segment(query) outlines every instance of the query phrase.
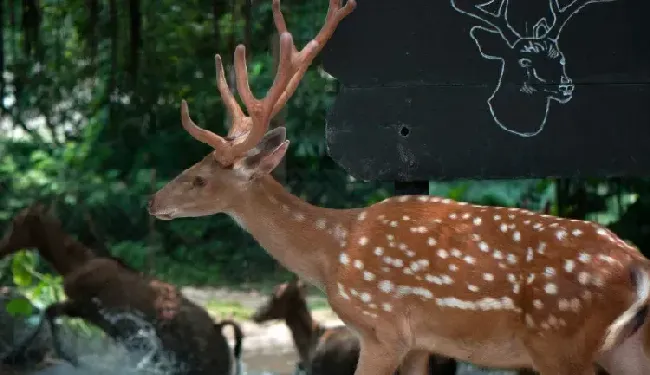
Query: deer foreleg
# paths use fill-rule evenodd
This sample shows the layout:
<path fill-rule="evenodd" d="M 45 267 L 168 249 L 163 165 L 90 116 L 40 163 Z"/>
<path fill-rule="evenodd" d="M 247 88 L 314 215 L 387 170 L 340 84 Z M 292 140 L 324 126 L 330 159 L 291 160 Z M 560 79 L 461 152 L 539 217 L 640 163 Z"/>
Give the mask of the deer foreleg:
<path fill-rule="evenodd" d="M 75 367 L 79 365 L 78 359 L 74 356 L 68 354 L 63 348 L 60 337 L 59 325 L 55 321 L 56 318 L 60 316 L 66 316 L 74 318 L 85 318 L 87 314 L 85 313 L 84 304 L 74 300 L 68 300 L 52 304 L 48 306 L 45 312 L 45 319 L 50 326 L 53 348 L 56 354 L 56 355 L 70 363 Z"/>
<path fill-rule="evenodd" d="M 362 337 L 360 344 L 360 354 L 357 367 L 353 375 L 393 375 L 398 368 L 405 354 L 404 352 L 382 344 L 374 338 L 368 337 Z"/>
<path fill-rule="evenodd" d="M 408 353 L 404 359 L 399 369 L 399 375 L 427 375 L 428 373 L 429 358 L 430 354 L 425 351 L 415 350 Z"/>

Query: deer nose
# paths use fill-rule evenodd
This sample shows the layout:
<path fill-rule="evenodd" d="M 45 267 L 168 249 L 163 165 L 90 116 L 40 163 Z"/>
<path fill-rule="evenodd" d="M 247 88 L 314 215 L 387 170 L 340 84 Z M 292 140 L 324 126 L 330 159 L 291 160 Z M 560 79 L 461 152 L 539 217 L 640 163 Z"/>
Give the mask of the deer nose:
<path fill-rule="evenodd" d="M 147 209 L 149 213 L 151 213 L 153 208 L 155 204 L 155 195 L 152 195 L 149 200 L 147 204 Z"/>

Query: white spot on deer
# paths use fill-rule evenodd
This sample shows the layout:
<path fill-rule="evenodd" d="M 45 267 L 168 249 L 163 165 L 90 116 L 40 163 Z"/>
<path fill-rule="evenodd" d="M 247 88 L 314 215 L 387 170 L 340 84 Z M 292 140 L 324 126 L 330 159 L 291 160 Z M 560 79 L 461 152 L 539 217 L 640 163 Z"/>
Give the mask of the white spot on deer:
<path fill-rule="evenodd" d="M 398 222 L 394 220 L 392 221 L 390 221 L 389 225 L 392 227 L 396 227 L 398 226 Z"/>
<path fill-rule="evenodd" d="M 340 263 L 344 265 L 348 265 L 350 261 L 350 260 L 349 256 L 345 253 L 340 253 L 339 258 Z"/>
<path fill-rule="evenodd" d="M 394 288 L 394 284 L 389 280 L 383 280 L 378 283 L 378 287 L 382 292 L 386 293 L 390 293 Z"/>
<path fill-rule="evenodd" d="M 496 222 L 497 221 L 501 219 L 501 216 L 499 215 L 494 215 L 493 218 Z"/>
<path fill-rule="evenodd" d="M 428 268 L 430 263 L 428 259 L 421 259 L 416 262 L 423 268 Z"/>
<path fill-rule="evenodd" d="M 362 221 L 365 220 L 365 219 L 367 215 L 366 211 L 362 211 L 357 217 L 358 221 Z"/>
<path fill-rule="evenodd" d="M 459 269 L 458 268 L 455 264 L 450 264 L 448 268 L 449 268 L 450 271 L 455 272 Z"/>
<path fill-rule="evenodd" d="M 612 257 L 607 255 L 599 254 L 598 257 L 599 259 L 608 263 L 611 264 L 617 263 L 616 259 L 615 259 Z"/>
<path fill-rule="evenodd" d="M 543 225 L 540 223 L 535 223 L 534 225 L 533 223 L 533 228 L 538 230 L 543 229 Z"/>
<path fill-rule="evenodd" d="M 424 226 L 421 226 L 417 227 L 411 228 L 411 231 L 415 233 L 427 233 L 428 231 L 428 229 Z"/>
<path fill-rule="evenodd" d="M 480 242 L 479 243 L 479 247 L 482 252 L 487 252 L 489 251 L 489 247 L 487 243 L 483 241 L 482 241 Z"/>
<path fill-rule="evenodd" d="M 558 300 L 558 309 L 561 311 L 568 311 L 570 307 L 570 304 L 568 300 L 563 298 L 562 298 Z"/>
<path fill-rule="evenodd" d="M 458 258 L 460 259 L 462 256 L 462 252 L 459 250 L 455 248 L 451 249 L 450 253 L 453 257 Z"/>
<path fill-rule="evenodd" d="M 534 299 L 533 302 L 533 306 L 537 309 L 541 309 L 543 308 L 543 304 L 541 300 L 537 299 Z"/>
<path fill-rule="evenodd" d="M 428 246 L 434 246 L 438 243 L 437 242 L 434 238 L 430 237 L 429 237 L 427 241 Z"/>
<path fill-rule="evenodd" d="M 528 247 L 527 250 L 526 260 L 527 262 L 531 262 L 533 260 L 534 256 L 534 252 L 532 248 L 530 247 Z"/>
<path fill-rule="evenodd" d="M 475 217 L 473 220 L 473 224 L 476 226 L 480 226 L 482 222 L 482 219 L 479 217 Z"/>
<path fill-rule="evenodd" d="M 319 219 L 315 221 L 315 227 L 320 230 L 324 230 L 326 227 L 326 220 L 324 219 Z"/>
<path fill-rule="evenodd" d="M 507 280 L 512 283 L 516 283 L 518 279 L 515 274 L 509 273 L 507 275 Z"/>
<path fill-rule="evenodd" d="M 350 294 L 354 296 L 358 296 L 359 293 L 358 292 L 356 289 L 350 289 Z"/>
<path fill-rule="evenodd" d="M 524 225 L 528 225 L 532 222 L 529 220 L 524 220 L 523 223 Z"/>
<path fill-rule="evenodd" d="M 564 268 L 566 272 L 572 272 L 575 266 L 575 262 L 572 260 L 565 260 L 565 264 Z"/>
<path fill-rule="evenodd" d="M 586 253 L 580 253 L 578 259 L 580 262 L 585 263 L 589 262 L 591 259 L 591 255 Z"/>
<path fill-rule="evenodd" d="M 520 285 L 519 283 L 515 283 L 514 285 L 513 283 L 513 292 L 514 294 L 518 294 L 520 291 Z"/>
<path fill-rule="evenodd" d="M 556 270 L 552 267 L 546 267 L 544 273 L 547 278 L 551 278 L 552 277 L 556 274 Z"/>
<path fill-rule="evenodd" d="M 513 234 L 513 239 L 515 242 L 519 242 L 521 239 L 521 235 L 519 231 L 515 231 Z"/>
<path fill-rule="evenodd" d="M 359 238 L 358 243 L 359 245 L 363 246 L 367 245 L 369 241 L 368 237 L 364 236 L 363 236 Z"/>
<path fill-rule="evenodd" d="M 572 298 L 571 301 L 571 310 L 574 312 L 579 312 L 581 305 L 580 300 L 577 298 Z"/>
<path fill-rule="evenodd" d="M 399 196 L 397 199 L 398 202 L 403 202 L 401 203 L 408 201 L 410 197 L 409 195 L 402 195 L 404 196 Z"/>
<path fill-rule="evenodd" d="M 516 216 L 513 214 L 508 214 L 508 218 L 512 220 L 514 220 Z"/>
<path fill-rule="evenodd" d="M 405 252 L 408 257 L 413 257 L 417 254 L 414 251 L 408 250 L 406 251 Z"/>
<path fill-rule="evenodd" d="M 448 253 L 445 249 L 439 249 L 438 251 L 437 249 L 437 254 L 441 259 L 445 259 L 448 258 L 449 254 Z"/>
<path fill-rule="evenodd" d="M 476 259 L 473 257 L 468 255 L 463 258 L 463 259 L 466 263 L 470 264 L 474 264 L 476 263 Z"/>
<path fill-rule="evenodd" d="M 494 275 L 491 273 L 484 273 L 483 275 L 483 279 L 486 281 L 493 281 L 494 279 Z"/>
<path fill-rule="evenodd" d="M 531 285 L 533 282 L 535 278 L 535 274 L 532 273 L 528 275 L 526 282 L 527 285 Z"/>
<path fill-rule="evenodd" d="M 363 293 L 361 293 L 360 298 L 363 302 L 367 303 L 371 301 L 372 298 L 371 297 L 369 293 L 365 292 Z"/>
<path fill-rule="evenodd" d="M 471 285 L 468 285 L 468 290 L 469 290 L 473 292 L 477 292 L 481 289 L 477 286 L 473 285 L 469 284 Z"/>
<path fill-rule="evenodd" d="M 547 330 L 551 329 L 550 328 L 550 325 L 546 322 L 542 322 L 540 325 L 542 329 Z"/>
<path fill-rule="evenodd" d="M 555 234 L 557 239 L 560 241 L 561 241 L 565 240 L 567 236 L 567 232 L 563 230 L 558 230 Z"/>
<path fill-rule="evenodd" d="M 508 229 L 508 226 L 504 223 L 503 222 L 500 226 L 500 228 L 501 232 L 506 233 Z"/>
<path fill-rule="evenodd" d="M 403 267 L 404 265 L 404 263 L 402 259 L 394 259 L 393 262 L 393 266 L 396 267 Z"/>
<path fill-rule="evenodd" d="M 392 270 L 388 267 L 383 267 L 380 269 L 384 272 L 389 272 Z"/>
<path fill-rule="evenodd" d="M 299 213 L 294 213 L 293 217 L 294 217 L 295 220 L 301 222 L 305 220 L 305 215 L 301 213 L 297 212 Z"/>
<path fill-rule="evenodd" d="M 388 312 L 392 311 L 392 307 L 391 304 L 387 303 L 383 303 L 382 305 L 382 309 L 387 312 Z"/>
<path fill-rule="evenodd" d="M 364 280 L 369 281 L 371 281 L 375 279 L 375 275 L 373 273 L 366 271 L 364 271 L 363 276 L 364 276 Z"/>
<path fill-rule="evenodd" d="M 495 249 L 493 253 L 494 260 L 495 259 L 499 260 L 503 259 L 503 255 L 501 251 Z"/>
<path fill-rule="evenodd" d="M 465 212 L 462 216 L 461 215 L 462 219 L 468 220 L 471 215 L 470 214 L 466 212 L 466 214 Z"/>
<path fill-rule="evenodd" d="M 545 250 L 547 245 L 546 244 L 545 242 L 541 241 L 540 242 L 537 249 L 537 253 L 541 255 L 545 254 Z"/>
<path fill-rule="evenodd" d="M 580 236 L 583 232 L 579 229 L 575 229 L 573 230 L 572 231 L 572 235 L 576 237 Z"/>
<path fill-rule="evenodd" d="M 407 215 L 403 215 L 402 220 L 405 221 L 409 221 L 410 219 L 411 218 Z"/>
<path fill-rule="evenodd" d="M 441 200 L 441 203 L 446 204 L 447 204 L 451 203 L 451 199 L 447 198 L 445 198 Z"/>
<path fill-rule="evenodd" d="M 558 290 L 557 285 L 553 283 L 547 283 L 545 287 L 545 292 L 550 295 L 554 295 L 557 294 Z"/>
<path fill-rule="evenodd" d="M 441 279 L 443 284 L 450 285 L 452 285 L 454 282 L 452 278 L 450 276 L 446 275 L 441 275 Z"/>
<path fill-rule="evenodd" d="M 453 219 L 452 220 L 457 218 L 457 215 L 454 213 L 449 214 L 449 219 Z"/>
<path fill-rule="evenodd" d="M 379 256 L 383 255 L 384 251 L 384 248 L 380 247 L 376 247 L 374 250 L 374 254 L 378 256 Z"/>
<path fill-rule="evenodd" d="M 377 318 L 379 316 L 375 313 L 374 313 L 367 311 L 363 310 L 362 313 L 365 315 L 369 316 L 373 318 Z"/>
<path fill-rule="evenodd" d="M 351 299 L 349 295 L 346 292 L 344 287 L 341 283 L 337 283 L 338 287 L 338 292 L 340 296 L 347 300 L 349 300 Z"/>
<path fill-rule="evenodd" d="M 585 272 L 580 272 L 578 275 L 578 280 L 582 285 L 586 285 L 589 283 L 590 279 L 591 278 L 589 273 Z"/>
<path fill-rule="evenodd" d="M 597 230 L 597 234 L 603 236 L 608 236 L 608 234 L 606 230 L 602 228 L 598 228 Z"/>
<path fill-rule="evenodd" d="M 393 241 L 395 239 L 394 235 L 390 234 L 387 234 L 386 237 L 388 241 Z"/>
<path fill-rule="evenodd" d="M 517 258 L 513 253 L 512 255 L 511 253 L 507 255 L 507 262 L 511 264 L 516 264 L 517 262 Z"/>
<path fill-rule="evenodd" d="M 354 263 L 354 267 L 360 270 L 363 269 L 364 265 L 362 261 L 360 260 L 355 260 Z"/>
<path fill-rule="evenodd" d="M 529 328 L 531 328 L 535 327 L 535 324 L 533 318 L 530 314 L 526 314 L 526 323 Z"/>
<path fill-rule="evenodd" d="M 418 196 L 417 199 L 421 202 L 427 202 L 429 200 L 429 196 L 421 195 L 423 196 Z"/>
<path fill-rule="evenodd" d="M 551 224 L 548 226 L 552 228 L 557 228 L 559 225 L 559 223 L 555 222 Z"/>
<path fill-rule="evenodd" d="M 347 242 L 345 241 L 340 241 L 340 247 L 345 248 L 347 246 Z"/>
<path fill-rule="evenodd" d="M 438 277 L 430 274 L 427 274 L 424 279 L 430 283 L 433 283 L 438 285 L 442 285 L 442 281 L 441 278 Z"/>
<path fill-rule="evenodd" d="M 371 304 L 368 304 L 368 308 L 369 307 L 372 309 L 376 309 L 377 307 L 377 305 L 373 303 L 369 303 Z"/>

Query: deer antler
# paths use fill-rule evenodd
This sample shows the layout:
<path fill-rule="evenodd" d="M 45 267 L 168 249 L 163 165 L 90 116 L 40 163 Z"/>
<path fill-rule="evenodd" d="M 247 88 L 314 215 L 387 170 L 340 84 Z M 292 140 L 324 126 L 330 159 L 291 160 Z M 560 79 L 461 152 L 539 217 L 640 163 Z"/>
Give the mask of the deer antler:
<path fill-rule="evenodd" d="M 473 4 L 472 5 L 471 0 L 452 0 L 451 3 L 454 8 L 460 12 L 470 16 L 486 24 L 496 31 L 500 33 L 510 46 L 512 46 L 522 37 L 507 23 L 507 10 L 509 0 L 500 0 L 500 4 L 496 14 L 489 12 L 481 7 L 486 4 L 479 5 Z"/>
<path fill-rule="evenodd" d="M 316 55 L 321 51 L 325 44 L 331 37 L 339 22 L 356 8 L 356 0 L 348 0 L 345 6 L 341 6 L 341 0 L 330 0 L 329 7 L 325 22 L 318 34 L 299 52 L 294 44 L 292 36 L 287 30 L 285 21 L 280 9 L 280 0 L 274 0 L 272 6 L 274 22 L 280 37 L 280 51 L 278 68 L 272 85 L 263 99 L 259 99 L 254 96 L 249 86 L 246 59 L 246 50 L 244 45 L 237 45 L 234 55 L 237 89 L 249 115 L 244 114 L 228 85 L 220 54 L 215 55 L 215 62 L 217 78 L 217 87 L 225 106 L 233 121 L 227 137 L 222 137 L 195 124 L 190 116 L 187 103 L 183 99 L 181 108 L 182 127 L 196 139 L 215 148 L 215 158 L 223 165 L 231 165 L 236 158 L 252 148 L 260 141 L 268 129 L 270 120 L 278 113 L 295 91 L 300 81 Z"/>
<path fill-rule="evenodd" d="M 562 29 L 571 17 L 587 5 L 592 3 L 611 2 L 616 0 L 575 0 L 563 8 L 560 7 L 558 0 L 549 0 L 550 8 L 555 20 L 552 26 L 545 36 L 554 40 L 558 39 Z"/>

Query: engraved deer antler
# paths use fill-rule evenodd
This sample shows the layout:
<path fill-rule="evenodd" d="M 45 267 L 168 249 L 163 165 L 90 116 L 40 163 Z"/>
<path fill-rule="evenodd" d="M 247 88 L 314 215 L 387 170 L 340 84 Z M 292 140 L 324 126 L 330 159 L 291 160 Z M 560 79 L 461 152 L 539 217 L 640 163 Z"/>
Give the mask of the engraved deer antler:
<path fill-rule="evenodd" d="M 500 33 L 511 47 L 521 38 L 521 35 L 509 25 L 507 18 L 508 6 L 509 0 L 498 0 L 501 1 L 496 14 L 489 12 L 482 8 L 484 6 L 493 2 L 476 5 L 467 0 L 451 0 L 451 5 L 458 11 L 482 22 L 491 28 Z"/>

